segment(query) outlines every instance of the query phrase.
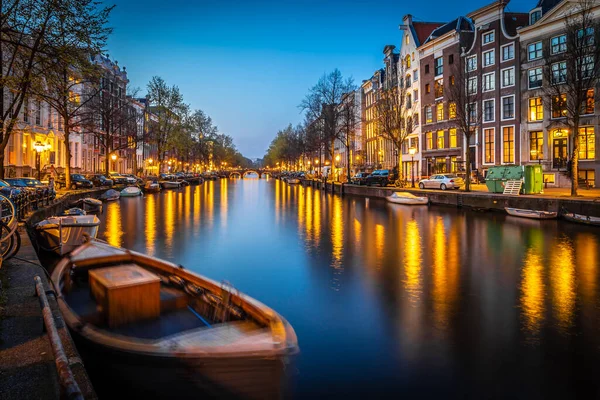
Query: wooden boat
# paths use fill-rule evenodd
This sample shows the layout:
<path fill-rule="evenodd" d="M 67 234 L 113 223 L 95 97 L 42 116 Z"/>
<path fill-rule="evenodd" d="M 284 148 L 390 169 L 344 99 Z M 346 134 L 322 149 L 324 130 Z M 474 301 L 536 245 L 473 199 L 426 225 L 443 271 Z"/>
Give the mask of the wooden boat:
<path fill-rule="evenodd" d="M 59 216 L 47 218 L 36 225 L 36 229 L 41 239 L 40 243 L 41 247 L 48 251 L 53 251 L 60 255 L 67 254 L 91 238 L 96 238 L 98 232 L 100 221 L 96 215 L 70 215 L 68 216 Z"/>
<path fill-rule="evenodd" d="M 135 197 L 143 195 L 141 189 L 136 186 L 131 186 L 124 188 L 120 193 L 120 197 Z"/>
<path fill-rule="evenodd" d="M 393 192 L 392 195 L 386 197 L 386 200 L 391 203 L 409 205 L 426 205 L 430 202 L 427 197 L 419 197 L 407 192 Z"/>
<path fill-rule="evenodd" d="M 52 279 L 59 291 L 58 304 L 67 325 L 80 348 L 85 348 L 91 361 L 100 363 L 102 357 L 107 357 L 109 367 L 103 373 L 113 373 L 115 379 L 123 380 L 141 396 L 144 389 L 155 397 L 165 394 L 170 398 L 195 397 L 280 398 L 285 387 L 286 365 L 291 361 L 290 356 L 298 352 L 297 338 L 291 325 L 272 309 L 257 301 L 236 291 L 230 284 L 221 284 L 171 263 L 139 253 L 115 247 L 98 240 L 92 240 L 81 246 L 59 262 L 52 273 Z"/>
<path fill-rule="evenodd" d="M 87 213 L 84 209 L 76 207 L 75 207 L 64 210 L 61 215 L 62 216 L 87 215 Z"/>
<path fill-rule="evenodd" d="M 170 181 L 166 180 L 164 181 L 160 181 L 159 183 L 162 187 L 164 189 L 179 188 L 180 186 L 180 182 L 176 181 Z"/>
<path fill-rule="evenodd" d="M 297 178 L 287 178 L 287 183 L 290 184 L 299 184 L 300 182 L 301 181 Z"/>
<path fill-rule="evenodd" d="M 581 223 L 589 225 L 600 226 L 600 217 L 595 217 L 578 214 L 572 213 L 565 213 L 561 215 L 563 216 L 562 217 L 567 220 L 573 222 Z"/>
<path fill-rule="evenodd" d="M 553 219 L 557 218 L 557 212 L 542 211 L 538 210 L 521 209 L 505 207 L 506 211 L 509 215 L 518 217 L 534 219 Z"/>
<path fill-rule="evenodd" d="M 160 184 L 154 181 L 147 181 L 144 186 L 144 191 L 147 193 L 155 193 L 160 192 L 161 188 Z"/>
<path fill-rule="evenodd" d="M 117 191 L 113 189 L 110 189 L 108 190 L 100 196 L 100 198 L 106 201 L 114 201 L 119 199 L 120 197 L 120 192 Z"/>

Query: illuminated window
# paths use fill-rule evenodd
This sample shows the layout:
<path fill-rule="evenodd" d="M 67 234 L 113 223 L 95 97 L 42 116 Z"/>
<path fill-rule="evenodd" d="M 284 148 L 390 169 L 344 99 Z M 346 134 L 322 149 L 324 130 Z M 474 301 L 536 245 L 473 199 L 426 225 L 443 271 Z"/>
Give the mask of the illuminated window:
<path fill-rule="evenodd" d="M 514 127 L 503 127 L 503 163 L 514 163 Z"/>
<path fill-rule="evenodd" d="M 539 121 L 543 120 L 543 107 L 542 100 L 541 96 L 536 98 L 530 98 L 529 101 L 529 121 Z"/>
<path fill-rule="evenodd" d="M 444 120 L 444 112 L 443 103 L 438 103 L 436 107 L 436 119 L 437 121 L 441 121 Z"/>
<path fill-rule="evenodd" d="M 444 138 L 444 132 L 443 130 L 439 130 L 438 132 L 437 130 L 437 147 L 438 149 L 442 149 L 445 147 Z"/>
<path fill-rule="evenodd" d="M 595 159 L 595 136 L 593 127 L 583 127 L 579 129 L 579 159 L 585 160 L 590 159 Z"/>
<path fill-rule="evenodd" d="M 450 105 L 448 106 L 449 110 L 449 119 L 455 119 L 456 117 L 456 103 L 453 102 L 448 104 Z"/>
<path fill-rule="evenodd" d="M 485 163 L 492 164 L 495 160 L 495 131 L 493 128 L 484 129 L 484 157 Z"/>
<path fill-rule="evenodd" d="M 430 92 L 430 84 L 426 84 L 425 86 L 425 90 L 428 95 Z"/>
<path fill-rule="evenodd" d="M 456 128 L 452 128 L 450 129 L 449 130 L 449 142 L 450 148 L 454 148 L 458 147 L 457 142 L 457 130 Z"/>
<path fill-rule="evenodd" d="M 559 96 L 554 96 L 552 102 L 552 118 L 559 118 L 566 117 L 567 113 L 567 98 L 566 94 L 562 94 Z"/>
<path fill-rule="evenodd" d="M 407 55 L 405 58 L 406 69 L 407 68 L 411 68 L 411 60 L 410 55 Z"/>
<path fill-rule="evenodd" d="M 543 131 L 533 131 L 529 132 L 530 144 L 530 160 L 543 160 Z"/>
<path fill-rule="evenodd" d="M 432 132 L 427 132 L 426 135 L 427 150 L 428 149 L 430 150 L 433 149 L 433 141 Z"/>
<path fill-rule="evenodd" d="M 595 104 L 595 100 L 594 96 L 595 94 L 594 89 L 588 89 L 584 101 L 581 107 L 581 114 L 583 115 L 590 114 L 594 114 Z"/>
<path fill-rule="evenodd" d="M 439 79 L 434 82 L 435 93 L 435 98 L 437 99 L 443 97 L 444 86 L 443 83 L 443 79 Z"/>

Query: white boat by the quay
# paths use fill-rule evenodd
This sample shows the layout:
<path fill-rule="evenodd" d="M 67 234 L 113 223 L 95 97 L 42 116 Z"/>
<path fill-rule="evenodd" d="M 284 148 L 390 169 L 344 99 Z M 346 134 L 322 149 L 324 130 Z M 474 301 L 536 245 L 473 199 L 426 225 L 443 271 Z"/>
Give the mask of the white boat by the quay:
<path fill-rule="evenodd" d="M 149 181 L 146 182 L 144 186 L 144 191 L 147 193 L 155 193 L 160 192 L 161 188 L 161 186 L 158 182 L 149 180 Z"/>
<path fill-rule="evenodd" d="M 168 189 L 179 188 L 181 184 L 179 181 L 170 181 L 166 180 L 164 181 L 160 181 L 159 183 L 162 187 L 164 189 Z"/>
<path fill-rule="evenodd" d="M 112 189 L 110 189 L 108 190 L 100 196 L 101 199 L 107 201 L 114 201 L 119 199 L 120 197 L 120 192 L 117 192 L 119 191 Z"/>
<path fill-rule="evenodd" d="M 52 279 L 58 289 L 58 306 L 79 348 L 85 349 L 95 367 L 106 371 L 110 382 L 121 381 L 145 394 L 158 398 L 190 398 L 193 394 L 197 397 L 263 399 L 283 398 L 290 356 L 298 352 L 297 338 L 291 325 L 273 309 L 238 291 L 226 282 L 220 284 L 206 277 L 161 259 L 113 246 L 98 240 L 92 240 L 78 248 L 58 263 L 52 274 Z"/>
<path fill-rule="evenodd" d="M 386 200 L 391 203 L 407 205 L 426 205 L 430 202 L 427 197 L 419 197 L 407 192 L 395 192 L 391 195 L 386 197 Z"/>
<path fill-rule="evenodd" d="M 131 186 L 124 188 L 120 193 L 120 197 L 134 197 L 141 196 L 142 192 L 140 188 L 135 186 Z"/>
<path fill-rule="evenodd" d="M 595 217 L 572 213 L 565 213 L 561 215 L 565 219 L 572 222 L 582 223 L 583 224 L 596 226 L 600 226 L 600 217 Z"/>
<path fill-rule="evenodd" d="M 518 217 L 534 219 L 553 219 L 557 218 L 557 212 L 542 211 L 538 210 L 522 209 L 505 207 L 506 212 L 510 215 Z"/>
<path fill-rule="evenodd" d="M 96 215 L 71 215 L 67 216 L 58 216 L 47 218 L 36 225 L 36 229 L 39 234 L 41 241 L 41 247 L 48 251 L 53 251 L 60 255 L 67 254 L 87 241 L 91 238 L 96 238 L 98 232 L 100 221 Z"/>
<path fill-rule="evenodd" d="M 287 183 L 290 184 L 299 184 L 300 182 L 301 181 L 297 178 L 287 178 Z"/>

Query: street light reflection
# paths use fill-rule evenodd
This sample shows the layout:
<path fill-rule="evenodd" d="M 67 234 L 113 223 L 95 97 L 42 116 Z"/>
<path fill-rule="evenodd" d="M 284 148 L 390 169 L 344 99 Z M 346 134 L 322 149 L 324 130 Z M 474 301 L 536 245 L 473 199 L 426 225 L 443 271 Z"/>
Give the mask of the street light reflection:
<path fill-rule="evenodd" d="M 421 280 L 421 273 L 422 255 L 421 251 L 422 241 L 417 222 L 415 220 L 411 220 L 406 223 L 406 237 L 404 243 L 404 264 L 405 278 L 404 283 L 410 303 L 414 306 L 419 302 L 422 293 Z"/>
<path fill-rule="evenodd" d="M 571 326 L 576 296 L 575 289 L 575 281 L 573 253 L 572 245 L 568 239 L 562 238 L 554 247 L 554 253 L 552 259 L 552 265 L 550 270 L 554 313 L 560 327 L 566 332 Z"/>

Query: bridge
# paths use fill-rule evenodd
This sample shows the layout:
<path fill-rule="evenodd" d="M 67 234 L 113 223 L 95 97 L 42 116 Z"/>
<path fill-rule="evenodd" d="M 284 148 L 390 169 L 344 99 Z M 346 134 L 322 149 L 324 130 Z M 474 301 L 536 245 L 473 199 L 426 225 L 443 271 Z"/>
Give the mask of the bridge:
<path fill-rule="evenodd" d="M 231 170 L 227 171 L 227 176 L 229 177 L 238 176 L 242 178 L 246 177 L 246 175 L 251 174 L 255 174 L 260 178 L 266 177 L 267 176 L 272 177 L 275 173 L 276 172 L 270 170 L 264 169 L 234 169 L 236 170 Z"/>

